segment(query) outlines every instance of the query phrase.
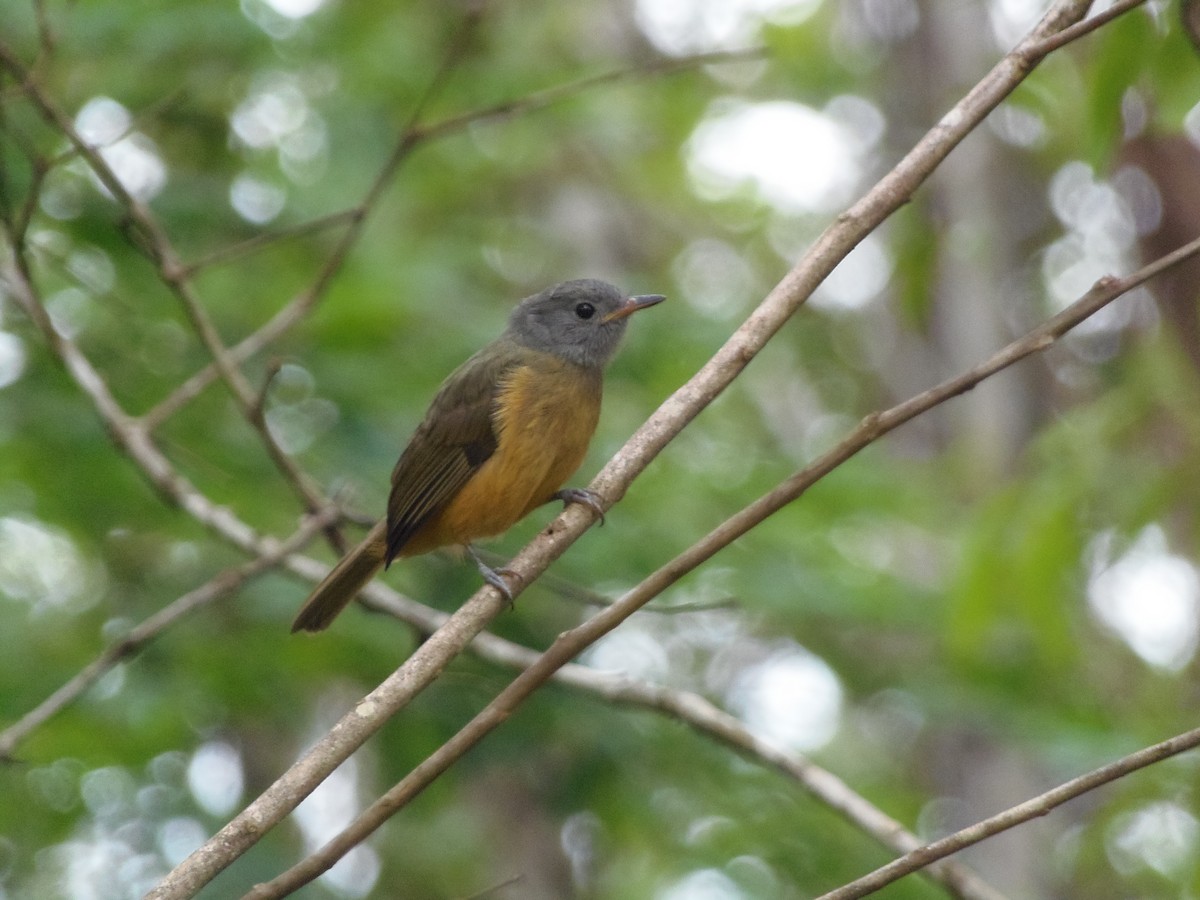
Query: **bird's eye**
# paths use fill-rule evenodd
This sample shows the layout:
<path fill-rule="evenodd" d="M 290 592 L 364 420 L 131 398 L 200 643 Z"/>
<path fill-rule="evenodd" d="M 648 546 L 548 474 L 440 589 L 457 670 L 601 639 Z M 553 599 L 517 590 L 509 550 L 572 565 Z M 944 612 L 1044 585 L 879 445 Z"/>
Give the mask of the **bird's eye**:
<path fill-rule="evenodd" d="M 574 310 L 576 315 L 582 319 L 589 319 L 595 314 L 595 308 L 591 303 L 585 302 L 577 304 Z"/>

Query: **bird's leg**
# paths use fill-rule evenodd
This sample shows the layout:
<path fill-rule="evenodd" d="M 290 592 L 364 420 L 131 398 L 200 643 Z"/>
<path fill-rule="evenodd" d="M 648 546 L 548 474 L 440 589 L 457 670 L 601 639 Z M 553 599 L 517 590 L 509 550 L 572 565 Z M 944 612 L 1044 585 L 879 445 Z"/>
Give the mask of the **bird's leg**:
<path fill-rule="evenodd" d="M 473 546 L 467 543 L 466 548 L 467 552 L 475 563 L 485 582 L 494 587 L 504 596 L 511 608 L 515 607 L 515 601 L 512 591 L 505 579 L 505 575 L 514 579 L 519 577 L 514 571 L 506 567 L 495 569 L 489 566 L 482 560 Z"/>
<path fill-rule="evenodd" d="M 551 498 L 561 500 L 564 504 L 576 503 L 588 506 L 595 512 L 601 525 L 605 525 L 605 514 L 602 504 L 600 495 L 593 491 L 585 488 L 564 488 L 553 494 Z"/>

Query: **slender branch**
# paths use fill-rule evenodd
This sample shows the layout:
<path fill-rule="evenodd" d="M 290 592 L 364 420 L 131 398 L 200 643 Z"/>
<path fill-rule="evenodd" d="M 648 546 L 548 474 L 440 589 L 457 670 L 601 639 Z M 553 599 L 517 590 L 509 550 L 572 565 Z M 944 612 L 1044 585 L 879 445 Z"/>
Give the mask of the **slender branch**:
<path fill-rule="evenodd" d="M 1146 3 L 1146 0 L 1118 0 L 1109 7 L 1042 40 L 1037 48 L 1038 52 L 1045 55 L 1096 30 L 1129 11 Z"/>
<path fill-rule="evenodd" d="M 867 895 L 931 863 L 1001 832 L 1048 813 L 1064 803 L 1140 769 L 1200 746 L 1200 727 L 1138 751 L 1068 782 L 1003 812 L 915 850 L 864 877 L 823 895 L 819 900 L 849 900 Z"/>
<path fill-rule="evenodd" d="M 36 18 L 39 42 L 39 53 L 42 58 L 49 57 L 53 52 L 57 42 L 46 8 L 46 0 L 34 0 L 33 4 Z"/>
<path fill-rule="evenodd" d="M 553 675 L 554 682 L 610 703 L 670 716 L 702 735 L 722 743 L 753 762 L 776 770 L 887 848 L 903 854 L 921 846 L 921 840 L 833 775 L 801 754 L 786 749 L 753 732 L 750 728 L 700 695 L 573 663 L 562 666 Z M 404 597 L 379 581 L 369 584 L 364 596 L 369 607 L 392 615 L 416 627 L 422 634 L 432 634 L 448 619 L 447 614 Z M 519 670 L 527 669 L 538 660 L 540 653 L 485 631 L 472 640 L 469 650 L 484 661 Z M 964 900 L 996 900 L 1001 896 L 966 866 L 950 865 L 943 868 L 931 868 L 924 873 Z M 311 579 L 326 570 L 319 563 L 296 555 L 289 560 L 289 569 Z"/>
<path fill-rule="evenodd" d="M 404 806 L 488 734 L 513 714 L 517 707 L 560 668 L 671 585 L 803 493 L 817 481 L 883 435 L 1019 361 L 1052 346 L 1059 337 L 1109 303 L 1160 272 L 1200 252 L 1200 238 L 1123 278 L 1105 277 L 1075 303 L 970 370 L 889 409 L 869 415 L 841 443 L 730 518 L 651 575 L 612 605 L 559 637 L 472 720 L 368 808 L 335 838 L 292 868 L 247 895 L 257 900 L 280 897 L 317 877 Z"/>
<path fill-rule="evenodd" d="M 601 497 L 605 510 L 616 502 L 649 462 L 733 381 L 848 252 L 901 205 L 961 140 L 1027 76 L 1042 58 L 1030 50 L 1042 39 L 1084 16 L 1089 0 L 1059 0 L 1026 38 L 989 73 L 874 188 L 824 232 L 806 254 L 702 368 L 658 408 L 602 470 L 590 486 Z M 320 782 L 437 675 L 503 608 L 504 601 L 493 587 L 483 587 L 458 609 L 439 631 L 417 649 L 403 665 L 346 715 L 284 774 L 214 836 L 172 870 L 146 898 L 152 900 L 192 896 L 292 810 Z M 513 560 L 509 569 L 518 576 L 514 596 L 566 550 L 593 522 L 597 512 L 581 505 L 571 505 Z M 623 599 L 588 622 L 624 619 L 634 609 Z M 514 685 L 530 676 L 538 683 L 545 678 L 536 666 L 517 678 Z M 543 658 L 550 671 L 568 661 L 549 653 Z M 676 579 L 660 569 L 661 590 Z"/>
<path fill-rule="evenodd" d="M 538 577 L 538 585 L 565 600 L 581 606 L 601 607 L 610 605 L 613 601 L 610 596 L 548 571 Z M 648 604 L 643 611 L 663 615 L 677 615 L 737 607 L 737 597 L 723 597 L 712 601 L 694 601 L 674 603 L 669 605 Z M 485 563 L 494 568 L 505 567 L 509 558 L 477 546 L 476 553 Z"/>
<path fill-rule="evenodd" d="M 439 138 L 481 122 L 505 120 L 538 111 L 592 89 L 638 78 L 673 74 L 692 70 L 699 67 L 754 60 L 766 56 L 766 48 L 754 47 L 732 51 L 717 51 L 676 58 L 655 58 L 637 65 L 616 69 L 531 93 L 518 98 L 450 117 L 421 129 L 420 138 L 425 139 Z"/>
<path fill-rule="evenodd" d="M 14 749 L 35 730 L 73 702 L 115 666 L 134 655 L 173 624 L 190 613 L 231 595 L 252 579 L 278 566 L 285 557 L 303 547 L 328 523 L 320 517 L 313 517 L 304 522 L 296 532 L 282 542 L 269 537 L 262 540 L 264 551 L 254 559 L 237 567 L 224 570 L 204 584 L 184 594 L 134 627 L 124 636 L 111 644 L 98 656 L 55 691 L 40 704 L 0 733 L 0 760 L 11 760 Z"/>
<path fill-rule="evenodd" d="M 362 214 L 356 207 L 321 216 L 293 225 L 271 229 L 239 242 L 216 250 L 184 266 L 183 271 L 187 277 L 193 277 L 200 271 L 229 263 L 280 241 L 319 232 L 349 223 Z M 231 348 L 231 353 L 235 353 L 236 348 Z"/>

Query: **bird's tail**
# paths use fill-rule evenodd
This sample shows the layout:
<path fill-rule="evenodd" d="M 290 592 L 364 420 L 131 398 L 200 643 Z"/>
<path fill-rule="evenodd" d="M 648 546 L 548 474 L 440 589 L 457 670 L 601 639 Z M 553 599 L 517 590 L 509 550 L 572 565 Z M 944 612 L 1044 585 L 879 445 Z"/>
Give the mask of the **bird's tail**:
<path fill-rule="evenodd" d="M 382 566 L 386 552 L 386 523 L 381 521 L 373 528 L 364 541 L 346 555 L 316 588 L 301 608 L 292 625 L 291 632 L 304 631 L 314 632 L 326 629 L 334 619 L 356 596 Z"/>

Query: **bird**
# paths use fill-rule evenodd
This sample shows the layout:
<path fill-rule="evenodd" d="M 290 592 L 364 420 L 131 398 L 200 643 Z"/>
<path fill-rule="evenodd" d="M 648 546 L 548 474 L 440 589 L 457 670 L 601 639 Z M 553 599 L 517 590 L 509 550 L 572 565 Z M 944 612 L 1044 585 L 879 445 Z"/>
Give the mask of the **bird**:
<path fill-rule="evenodd" d="M 616 352 L 631 315 L 665 300 L 663 294 L 627 295 L 605 281 L 589 278 L 560 282 L 518 302 L 502 334 L 466 360 L 444 380 L 394 468 L 386 514 L 316 587 L 295 616 L 291 631 L 323 631 L 377 573 L 398 558 L 418 555 L 449 545 L 464 545 L 484 578 L 512 602 L 512 593 L 502 573 L 486 566 L 472 547 L 473 541 L 499 535 L 537 507 L 553 500 L 588 504 L 603 516 L 599 499 L 591 490 L 561 487 L 582 462 L 599 420 L 604 370 Z"/>

